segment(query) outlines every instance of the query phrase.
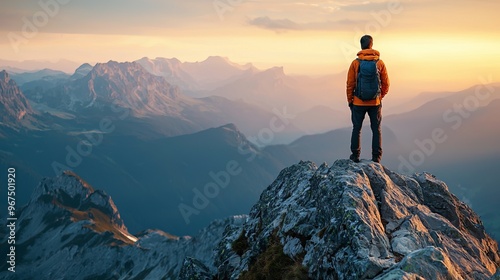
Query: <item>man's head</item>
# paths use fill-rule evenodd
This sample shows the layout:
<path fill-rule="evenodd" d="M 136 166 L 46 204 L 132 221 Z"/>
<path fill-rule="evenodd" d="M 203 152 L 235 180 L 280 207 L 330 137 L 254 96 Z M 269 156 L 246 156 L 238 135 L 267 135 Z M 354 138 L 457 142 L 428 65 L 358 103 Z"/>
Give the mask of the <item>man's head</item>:
<path fill-rule="evenodd" d="M 371 49 L 373 45 L 373 38 L 369 35 L 363 35 L 365 36 L 361 37 L 360 44 L 361 42 L 361 48 L 364 49 Z"/>

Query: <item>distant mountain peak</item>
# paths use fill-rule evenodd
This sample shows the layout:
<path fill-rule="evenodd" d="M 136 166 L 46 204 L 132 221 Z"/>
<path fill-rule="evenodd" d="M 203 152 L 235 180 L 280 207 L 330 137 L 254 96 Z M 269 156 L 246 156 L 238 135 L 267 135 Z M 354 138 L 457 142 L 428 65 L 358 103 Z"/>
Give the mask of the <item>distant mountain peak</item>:
<path fill-rule="evenodd" d="M 209 56 L 205 61 L 199 62 L 200 64 L 213 65 L 217 65 L 221 66 L 222 65 L 226 65 L 237 68 L 241 70 L 247 70 L 251 68 L 253 68 L 253 64 L 249 63 L 243 65 L 236 63 L 232 62 L 228 57 L 218 56 Z"/>
<path fill-rule="evenodd" d="M 144 57 L 136 61 L 144 67 L 149 72 L 155 75 L 163 77 L 172 84 L 177 85 L 183 89 L 191 91 L 204 91 L 214 89 L 228 83 L 233 80 L 245 75 L 249 75 L 258 71 L 250 62 L 244 65 L 232 62 L 229 58 L 220 56 L 210 56 L 204 60 L 193 62 L 182 62 L 176 58 L 163 58 L 159 57 L 152 59 Z"/>
<path fill-rule="evenodd" d="M 94 190 L 91 186 L 78 176 L 72 172 L 66 171 L 60 177 L 44 179 L 34 191 L 26 211 L 29 213 L 32 209 L 38 208 L 40 203 L 44 204 L 48 203 L 54 205 L 62 210 L 70 213 L 72 222 L 89 221 L 88 227 L 98 233 L 111 232 L 115 239 L 125 243 L 132 244 L 138 239 L 132 235 L 129 234 L 111 197 L 101 190 Z"/>
<path fill-rule="evenodd" d="M 28 119 L 30 115 L 34 114 L 34 112 L 30 105 L 28 101 L 19 88 L 14 80 L 11 79 L 7 71 L 3 70 L 4 71 L 0 71 L 0 121 L 6 125 L 14 127 L 17 127 L 21 125 L 21 121 Z"/>
<path fill-rule="evenodd" d="M 181 105 L 189 102 L 188 98 L 182 96 L 179 89 L 175 86 L 170 85 L 164 78 L 154 75 L 145 70 L 143 66 L 137 62 L 119 62 L 111 60 L 105 63 L 97 63 L 84 77 L 74 80 L 70 86 L 61 90 L 69 92 L 68 94 L 62 97 L 62 106 L 74 111 L 81 109 L 92 108 L 103 108 L 112 104 L 121 107 L 129 109 L 137 116 L 160 115 L 164 115 L 177 116 L 182 110 Z"/>
<path fill-rule="evenodd" d="M 268 69 L 262 72 L 265 73 L 270 73 L 277 77 L 282 77 L 286 76 L 284 71 L 284 67 L 273 67 Z"/>
<path fill-rule="evenodd" d="M 0 80 L 5 81 L 3 82 L 8 83 L 10 79 L 8 74 L 6 70 L 2 70 L 1 72 L 0 70 Z"/>
<path fill-rule="evenodd" d="M 72 80 L 74 80 L 85 77 L 88 73 L 92 71 L 93 67 L 93 66 L 88 63 L 84 63 L 77 68 L 74 73 L 71 77 Z"/>
<path fill-rule="evenodd" d="M 230 123 L 222 126 L 216 127 L 206 130 L 195 133 L 200 139 L 205 139 L 205 141 L 208 141 L 207 139 L 211 139 L 210 141 L 223 142 L 233 147 L 239 148 L 238 147 L 253 151 L 258 154 L 259 149 L 255 145 L 251 143 L 235 124 Z M 179 137 L 184 137 L 183 135 Z"/>
<path fill-rule="evenodd" d="M 45 178 L 35 190 L 28 205 L 18 210 L 18 221 L 24 230 L 16 233 L 16 249 L 24 253 L 16 256 L 16 274 L 12 273 L 5 269 L 0 272 L 0 279 L 53 279 L 53 275 L 67 279 L 111 279 L 117 276 L 136 279 L 176 279 L 183 267 L 184 259 L 192 257 L 204 260 L 215 260 L 215 248 L 221 239 L 226 228 L 240 227 L 246 217 L 237 216 L 212 222 L 194 238 L 173 236 L 160 230 L 145 230 L 136 237 L 128 233 L 112 200 L 104 191 L 94 189 L 77 175 L 71 172 L 65 172 L 56 178 Z M 6 242 L 3 233 L 0 241 Z M 214 269 L 212 264 L 206 269 Z"/>
<path fill-rule="evenodd" d="M 236 125 L 234 123 L 231 123 L 224 125 L 220 127 L 220 128 L 230 131 L 238 132 L 238 133 L 240 132 Z"/>
<path fill-rule="evenodd" d="M 210 56 L 204 61 L 207 62 L 214 61 L 219 62 L 221 61 L 226 62 L 230 62 L 230 61 L 228 57 L 216 56 Z"/>

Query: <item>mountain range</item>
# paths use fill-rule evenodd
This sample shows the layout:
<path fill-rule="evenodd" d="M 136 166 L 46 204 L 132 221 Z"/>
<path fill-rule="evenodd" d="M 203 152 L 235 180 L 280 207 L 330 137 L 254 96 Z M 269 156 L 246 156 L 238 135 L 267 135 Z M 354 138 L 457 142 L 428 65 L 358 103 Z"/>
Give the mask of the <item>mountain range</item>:
<path fill-rule="evenodd" d="M 265 186 L 269 184 L 282 168 L 303 159 L 325 162 L 348 157 L 350 130 L 346 124 L 348 120 L 347 106 L 333 110 L 326 106 L 312 107 L 303 113 L 294 114 L 287 107 L 272 111 L 245 101 L 216 96 L 196 98 L 180 86 L 168 82 L 168 78 L 154 75 L 141 64 L 137 62 L 120 63 L 111 61 L 93 66 L 84 63 L 73 75 L 62 79 L 45 76 L 17 87 L 11 77 L 5 84 L 15 96 L 16 104 L 27 104 L 31 107 L 26 120 L 13 120 L 0 125 L 0 168 L 16 166 L 24 185 L 33 186 L 43 177 L 55 175 L 71 168 L 90 182 L 112 193 L 131 229 L 137 231 L 146 228 L 166 228 L 165 221 L 170 221 L 177 235 L 192 234 L 206 225 L 209 220 L 247 212 Z M 500 236 L 500 222 L 494 206 L 499 193 L 495 176 L 500 147 L 498 131 L 492 129 L 498 107 L 498 84 L 484 84 L 455 93 L 436 93 L 434 100 L 430 94 L 406 107 L 415 109 L 394 115 L 384 115 L 384 162 L 389 168 L 410 174 L 416 171 L 430 170 L 447 181 L 452 192 L 468 203 L 482 216 L 486 226 L 494 237 Z M 279 67 L 261 71 L 250 65 L 235 65 L 225 58 L 213 57 L 202 62 L 192 63 L 170 62 L 195 80 L 203 81 L 199 75 L 215 64 L 226 70 L 212 74 L 211 78 L 218 81 L 213 90 L 229 87 L 251 80 L 260 88 L 270 88 L 277 76 L 284 82 L 276 83 L 277 88 L 292 88 L 294 79 L 313 88 L 328 82 L 327 78 L 289 77 Z M 237 162 L 242 171 L 236 176 L 231 176 L 230 186 L 220 192 L 220 199 L 211 200 L 203 211 L 187 208 L 196 196 L 196 191 L 215 181 L 211 175 L 226 171 L 229 162 Z M 1 95 L 10 117 L 25 114 L 21 106 L 8 104 L 6 91 Z M 369 157 L 370 133 L 366 127 L 363 134 L 363 157 Z M 19 202 L 26 203 L 29 198 L 29 189 L 19 194 Z M 440 144 L 431 139 L 436 129 L 442 129 Z M 187 213 L 193 213 L 187 225 L 179 205 Z M 136 211 L 137 200 L 146 205 L 144 210 Z M 333 130 L 329 128 L 328 123 L 340 127 Z M 161 59 L 155 59 L 150 62 L 155 66 Z M 39 86 L 22 89 L 31 83 Z M 152 199 L 158 204 L 146 204 Z M 176 164 L 178 159 L 182 159 L 182 165 Z"/>
<path fill-rule="evenodd" d="M 177 59 L 158 58 L 154 59 L 145 58 L 135 61 L 140 64 L 149 72 L 155 75 L 164 77 L 169 83 L 177 85 L 188 95 L 195 97 L 220 96 L 233 100 L 244 100 L 249 103 L 256 104 L 268 109 L 287 107 L 292 114 L 306 114 L 308 109 L 318 106 L 326 106 L 331 108 L 340 102 L 345 103 L 344 91 L 343 87 L 346 74 L 342 73 L 318 78 L 314 78 L 306 76 L 292 76 L 285 74 L 284 67 L 274 67 L 263 70 L 259 70 L 251 64 L 240 65 L 232 62 L 227 58 L 212 56 L 201 62 L 181 62 Z M 330 129 L 344 126 L 345 122 L 330 121 L 325 123 L 330 125 Z M 322 114 L 321 117 L 314 118 L 316 122 L 321 122 L 327 114 Z M 319 111 L 315 110 L 311 116 L 317 116 Z M 310 130 L 316 128 L 309 126 Z"/>
<path fill-rule="evenodd" d="M 78 67 L 78 63 L 71 61 L 63 59 L 55 62 L 51 61 L 41 60 L 30 60 L 20 61 L 0 59 L 0 68 L 8 70 L 9 72 L 18 73 L 22 73 L 38 71 L 44 69 L 53 69 L 57 71 L 62 71 L 65 73 L 69 73 L 73 71 Z"/>
<path fill-rule="evenodd" d="M 252 64 L 241 65 L 231 62 L 228 58 L 216 56 L 212 56 L 201 62 L 182 62 L 175 58 L 168 59 L 164 58 L 149 59 L 145 57 L 136 61 L 149 72 L 154 75 L 164 77 L 168 82 L 179 86 L 188 92 L 205 91 L 214 89 L 224 85 L 239 77 L 248 73 L 259 72 Z"/>
<path fill-rule="evenodd" d="M 423 173 L 407 176 L 393 172 L 381 165 L 366 161 L 356 164 L 349 160 L 336 160 L 331 167 L 326 164 L 318 166 L 311 162 L 300 162 L 282 170 L 277 178 L 262 193 L 248 215 L 234 216 L 212 222 L 193 237 L 179 237 L 154 229 L 131 234 L 111 197 L 105 192 L 94 188 L 74 173 L 66 172 L 57 177 L 43 179 L 34 190 L 28 204 L 16 211 L 21 230 L 16 231 L 16 273 L 7 272 L 8 262 L 1 263 L 1 279 L 137 279 L 397 279 L 492 279 L 500 279 L 500 257 L 497 243 L 487 234 L 479 217 L 466 205 L 449 192 L 446 184 L 430 174 Z M 6 242 L 7 226 L 1 226 L 2 243 Z M 1 246 L 1 254 L 7 254 L 7 246 Z"/>
<path fill-rule="evenodd" d="M 241 101 L 233 101 L 219 97 L 192 98 L 184 94 L 180 88 L 167 82 L 164 78 L 149 73 L 139 64 L 135 62 L 120 63 L 112 61 L 95 65 L 88 73 L 89 65 L 84 65 L 78 69 L 71 79 L 64 83 L 48 88 L 27 89 L 25 93 L 39 111 L 57 114 L 66 114 L 102 117 L 102 114 L 127 116 L 121 118 L 146 120 L 150 119 L 149 123 L 154 126 L 159 135 L 172 136 L 195 132 L 212 127 L 234 122 L 248 135 L 257 135 L 261 128 L 268 126 L 270 121 L 275 117 L 275 113 Z M 282 136 L 291 133 L 298 134 L 298 129 L 289 124 L 282 132 Z M 85 77 L 77 78 L 86 73 Z"/>

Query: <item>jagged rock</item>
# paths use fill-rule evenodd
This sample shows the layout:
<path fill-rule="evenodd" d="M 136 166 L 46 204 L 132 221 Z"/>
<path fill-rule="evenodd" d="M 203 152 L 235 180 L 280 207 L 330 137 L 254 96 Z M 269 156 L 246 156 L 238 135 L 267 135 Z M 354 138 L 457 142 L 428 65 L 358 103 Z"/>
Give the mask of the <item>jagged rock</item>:
<path fill-rule="evenodd" d="M 447 254 L 440 248 L 430 246 L 423 249 L 416 250 L 410 253 L 399 263 L 389 273 L 385 273 L 379 277 L 376 278 L 377 280 L 390 279 L 395 275 L 399 274 L 416 277 L 420 277 L 423 279 L 453 279 L 455 280 L 464 279 L 456 270 Z M 473 279 L 481 279 L 479 278 L 470 278 Z"/>
<path fill-rule="evenodd" d="M 6 264 L 0 264 L 0 278 L 5 279 L 177 279 L 372 279 L 380 280 L 411 279 L 499 279 L 500 260 L 497 243 L 486 233 L 478 216 L 466 205 L 449 192 L 447 186 L 430 174 L 424 173 L 409 177 L 397 174 L 376 163 L 368 162 L 354 163 L 348 160 L 338 160 L 330 167 L 325 164 L 318 167 L 313 162 L 301 162 L 283 170 L 277 178 L 262 194 L 248 216 L 237 216 L 213 222 L 194 237 L 177 237 L 159 230 L 147 230 L 135 236 L 128 232 L 111 197 L 102 191 L 95 190 L 75 174 L 68 172 L 59 177 L 43 180 L 34 192 L 28 205 L 19 211 L 16 246 L 21 253 L 17 260 L 16 275 L 6 272 Z"/>
<path fill-rule="evenodd" d="M 187 257 L 184 261 L 182 268 L 179 275 L 179 280 L 209 280 L 213 279 L 213 277 L 208 267 L 207 267 L 201 262 L 195 259 Z"/>
<path fill-rule="evenodd" d="M 8 125 L 14 127 L 30 124 L 33 120 L 31 116 L 34 112 L 26 98 L 19 88 L 15 81 L 11 79 L 8 73 L 4 70 L 0 72 L 0 124 Z"/>
<path fill-rule="evenodd" d="M 74 80 L 85 77 L 86 75 L 92 71 L 93 67 L 93 66 L 87 63 L 84 63 L 76 69 L 74 73 L 70 78 L 72 80 Z"/>
<path fill-rule="evenodd" d="M 248 221 L 241 230 L 228 233 L 219 246 L 226 248 L 229 241 L 245 241 L 249 246 L 237 253 L 233 246 L 220 261 L 219 275 L 226 275 L 233 279 L 247 279 L 267 273 L 259 265 L 262 258 L 271 259 L 277 253 L 269 249 L 280 247 L 285 256 L 277 259 L 286 263 L 286 258 L 290 258 L 289 269 L 297 270 L 299 265 L 306 269 L 308 277 L 315 279 L 415 279 L 489 279 L 500 265 L 497 243 L 487 235 L 481 222 L 474 212 L 449 192 L 446 185 L 429 174 L 417 174 L 412 177 L 399 175 L 386 169 L 379 164 L 365 162 L 355 164 L 348 160 L 337 160 L 330 169 L 325 163 L 319 167 L 310 162 L 301 162 L 282 171 L 274 183 L 263 192 L 259 201 L 252 209 Z"/>
<path fill-rule="evenodd" d="M 6 263 L 0 264 L 0 279 L 162 279 L 178 279 L 184 260 L 190 258 L 198 260 L 193 271 L 201 267 L 206 268 L 209 273 L 215 272 L 215 248 L 219 243 L 226 227 L 241 227 L 247 216 L 237 216 L 212 222 L 195 237 L 179 237 L 157 230 L 147 230 L 135 236 L 129 233 L 111 197 L 102 191 L 94 189 L 74 173 L 67 172 L 59 177 L 44 179 L 34 191 L 28 205 L 19 210 L 18 226 L 16 234 L 16 249 L 19 254 L 16 260 L 16 274 L 7 271 Z M 1 241 L 4 245 L 6 235 L 2 235 Z"/>

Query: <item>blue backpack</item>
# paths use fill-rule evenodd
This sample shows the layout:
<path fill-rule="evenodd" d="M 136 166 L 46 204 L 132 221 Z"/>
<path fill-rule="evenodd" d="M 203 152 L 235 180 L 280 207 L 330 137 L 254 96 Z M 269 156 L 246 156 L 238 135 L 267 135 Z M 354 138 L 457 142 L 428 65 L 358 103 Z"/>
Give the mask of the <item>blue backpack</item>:
<path fill-rule="evenodd" d="M 358 58 L 359 66 L 355 91 L 355 96 L 364 101 L 377 99 L 381 92 L 381 87 L 380 74 L 377 65 L 378 60 L 362 60 Z"/>

